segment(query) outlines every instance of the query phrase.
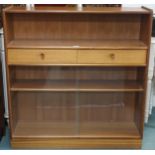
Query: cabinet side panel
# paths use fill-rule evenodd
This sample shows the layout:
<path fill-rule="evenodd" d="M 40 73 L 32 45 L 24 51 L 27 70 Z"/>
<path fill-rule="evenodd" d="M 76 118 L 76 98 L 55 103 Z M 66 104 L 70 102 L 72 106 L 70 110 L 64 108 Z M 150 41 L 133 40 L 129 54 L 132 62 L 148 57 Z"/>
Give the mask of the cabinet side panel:
<path fill-rule="evenodd" d="M 143 136 L 144 122 L 145 109 L 146 103 L 146 93 L 147 89 L 148 69 L 149 56 L 150 50 L 151 37 L 152 27 L 152 19 L 153 13 L 150 9 L 150 14 L 148 14 L 142 15 L 141 20 L 140 36 L 140 40 L 141 40 L 146 44 L 148 48 L 147 52 L 146 63 L 147 64 L 145 68 L 143 73 L 144 73 L 142 77 L 140 79 L 144 80 L 143 81 L 144 87 L 144 93 L 141 97 L 141 102 L 138 104 L 141 104 L 139 108 L 136 109 L 139 110 L 135 112 L 138 113 L 139 113 L 139 118 L 137 119 L 137 123 L 139 127 L 141 135 L 142 136 Z"/>

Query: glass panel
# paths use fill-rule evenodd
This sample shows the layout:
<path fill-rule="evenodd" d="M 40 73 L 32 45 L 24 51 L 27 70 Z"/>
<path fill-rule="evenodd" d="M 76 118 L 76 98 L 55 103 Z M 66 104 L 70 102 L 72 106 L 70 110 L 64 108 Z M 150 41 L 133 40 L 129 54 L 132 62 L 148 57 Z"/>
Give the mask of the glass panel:
<path fill-rule="evenodd" d="M 132 137 L 139 137 L 140 135 L 138 125 L 136 119 L 135 110 L 138 114 L 140 112 L 135 109 L 139 107 L 135 106 L 140 103 L 140 97 L 143 92 L 143 87 L 142 83 L 139 79 L 140 75 L 142 80 L 141 72 L 142 68 L 130 67 L 90 67 L 92 68 L 86 67 L 78 67 L 78 77 L 79 91 L 78 95 L 79 103 L 79 121 L 80 127 L 79 132 L 80 136 L 89 137 L 108 137 L 106 138 L 113 137 L 111 138 L 118 137 L 125 137 L 123 138 Z"/>
<path fill-rule="evenodd" d="M 140 136 L 139 131 L 141 115 L 140 108 L 143 98 L 142 99 L 144 87 L 142 83 L 143 79 L 143 68 L 133 67 L 65 67 L 27 67 L 11 66 L 10 71 L 11 89 L 13 125 L 13 137 L 49 137 L 58 136 L 101 137 L 136 137 L 136 138 Z"/>
<path fill-rule="evenodd" d="M 52 91 L 66 91 L 75 90 L 76 88 L 76 78 L 76 71 L 74 68 L 70 67 L 10 67 L 10 71 L 11 89 L 13 91 L 25 90 L 29 91 L 32 90 L 39 91 L 37 90 Z"/>
<path fill-rule="evenodd" d="M 138 137 L 139 135 L 138 129 L 136 125 L 134 115 L 135 117 L 135 105 L 136 93 L 103 93 L 99 92 L 95 93 L 89 93 L 81 93 L 79 94 L 80 112 L 79 114 L 80 118 L 80 135 L 83 136 L 89 136 L 110 137 L 130 137 L 128 136 Z"/>
<path fill-rule="evenodd" d="M 139 68 L 133 67 L 79 67 L 78 70 L 78 78 L 77 76 L 78 81 L 78 85 L 80 90 L 83 91 L 87 90 L 88 91 L 143 91 L 143 88 L 142 81 L 138 79 L 142 79 L 142 75 L 140 78 L 139 76 L 141 70 Z"/>
<path fill-rule="evenodd" d="M 36 137 L 47 136 L 47 137 L 54 136 L 71 136 L 75 135 L 77 130 L 76 127 L 76 112 L 75 99 L 75 95 L 74 93 L 52 92 L 54 93 L 46 92 L 13 92 L 12 95 L 13 118 L 13 136 L 16 137 L 33 137 L 38 136 Z"/>
<path fill-rule="evenodd" d="M 76 94 L 76 90 L 75 83 L 76 85 L 75 73 L 74 68 L 68 67 L 16 67 L 10 67 L 11 92 L 12 103 L 13 129 L 13 137 L 39 137 L 68 136 L 72 136 L 77 135 L 77 117 Z"/>

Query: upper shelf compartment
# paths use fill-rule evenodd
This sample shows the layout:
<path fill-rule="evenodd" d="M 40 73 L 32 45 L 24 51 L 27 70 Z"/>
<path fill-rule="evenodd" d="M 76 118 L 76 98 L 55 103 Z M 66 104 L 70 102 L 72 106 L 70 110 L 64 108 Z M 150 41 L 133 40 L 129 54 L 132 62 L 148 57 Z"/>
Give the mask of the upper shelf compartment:
<path fill-rule="evenodd" d="M 4 23 L 6 28 L 5 32 L 7 37 L 6 42 L 7 48 L 69 48 L 73 48 L 98 49 L 96 48 L 105 49 L 147 49 L 148 45 L 147 39 L 145 39 L 149 32 L 147 32 L 147 24 L 148 16 L 150 15 L 148 10 L 144 9 L 128 9 L 126 10 L 123 8 L 104 9 L 94 10 L 96 8 L 85 8 L 84 11 L 80 12 L 74 9 L 72 10 L 64 10 L 60 11 L 59 9 L 51 10 L 39 10 L 27 11 L 22 8 L 11 8 L 6 10 L 5 9 L 4 19 Z"/>

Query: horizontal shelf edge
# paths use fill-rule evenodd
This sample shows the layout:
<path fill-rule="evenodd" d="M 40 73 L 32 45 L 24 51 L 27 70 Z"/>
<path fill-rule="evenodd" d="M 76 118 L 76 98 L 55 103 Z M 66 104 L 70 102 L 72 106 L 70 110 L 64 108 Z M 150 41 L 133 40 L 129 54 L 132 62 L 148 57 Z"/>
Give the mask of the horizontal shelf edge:
<path fill-rule="evenodd" d="M 10 88 L 10 91 L 27 91 L 29 92 L 34 91 L 38 92 L 43 91 L 47 92 L 45 91 L 58 92 L 77 92 L 75 91 L 82 92 L 141 92 L 145 90 L 141 88 L 142 89 L 27 89 L 23 88 L 23 89 Z"/>
<path fill-rule="evenodd" d="M 147 64 L 8 64 L 8 66 L 102 66 L 100 67 L 107 66 L 130 66 L 128 67 L 133 66 L 138 67 L 138 66 L 142 67 L 140 66 L 147 66 Z"/>
<path fill-rule="evenodd" d="M 68 49 L 77 50 L 86 49 L 90 50 L 94 49 L 95 51 L 95 49 L 100 50 L 105 50 L 103 49 L 108 50 L 146 50 L 149 48 L 145 47 L 132 47 L 134 48 L 130 47 L 123 47 L 125 48 L 121 47 L 109 47 L 111 48 L 107 47 L 108 48 L 104 47 L 57 47 L 39 46 L 41 47 L 37 46 L 28 46 L 30 47 L 26 46 L 15 46 L 7 45 L 7 48 L 10 49 L 22 49 L 20 48 L 25 49 L 37 49 L 35 48 L 40 49 L 54 49 L 58 50 L 61 49 Z"/>

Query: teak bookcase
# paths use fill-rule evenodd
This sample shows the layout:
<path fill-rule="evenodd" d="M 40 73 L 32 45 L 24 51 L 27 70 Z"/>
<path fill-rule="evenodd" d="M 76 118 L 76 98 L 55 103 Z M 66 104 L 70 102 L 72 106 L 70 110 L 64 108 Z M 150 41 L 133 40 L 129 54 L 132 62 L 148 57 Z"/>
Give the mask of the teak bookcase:
<path fill-rule="evenodd" d="M 3 11 L 4 22 L 7 68 L 9 103 L 11 138 L 11 144 L 13 148 L 140 148 L 143 135 L 144 114 L 145 106 L 146 86 L 148 62 L 152 21 L 152 11 L 146 8 L 95 8 L 87 7 L 80 11 L 75 8 L 43 8 L 39 7 L 34 10 L 28 11 L 24 8 L 10 6 Z"/>

